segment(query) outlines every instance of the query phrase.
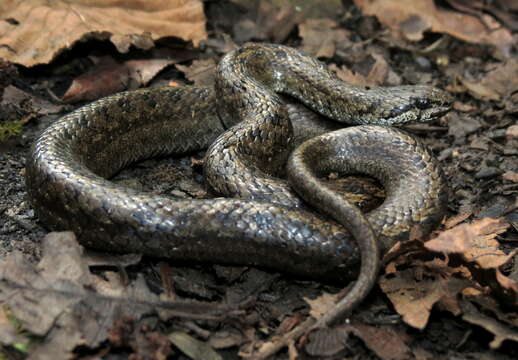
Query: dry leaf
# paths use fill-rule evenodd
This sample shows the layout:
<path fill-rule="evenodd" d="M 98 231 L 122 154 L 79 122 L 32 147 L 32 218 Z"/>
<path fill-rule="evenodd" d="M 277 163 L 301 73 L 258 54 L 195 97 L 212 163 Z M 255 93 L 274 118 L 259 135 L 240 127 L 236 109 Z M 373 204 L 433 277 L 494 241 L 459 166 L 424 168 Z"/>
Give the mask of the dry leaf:
<path fill-rule="evenodd" d="M 471 210 L 467 212 L 462 212 L 457 215 L 450 218 L 444 221 L 444 225 L 446 229 L 450 229 L 468 219 L 472 214 Z"/>
<path fill-rule="evenodd" d="M 348 39 L 349 33 L 346 29 L 340 28 L 336 22 L 330 19 L 308 19 L 299 25 L 299 34 L 302 39 L 302 50 L 317 58 L 331 58 L 335 53 L 336 47 L 346 48 L 352 42 Z"/>
<path fill-rule="evenodd" d="M 389 66 L 384 57 L 380 54 L 374 52 L 370 55 L 374 61 L 367 75 L 365 76 L 357 72 L 356 73 L 344 66 L 338 67 L 333 63 L 329 67 L 331 70 L 336 72 L 338 78 L 352 85 L 365 86 L 374 86 L 381 85 L 385 83 L 389 74 L 390 70 Z"/>
<path fill-rule="evenodd" d="M 503 179 L 513 182 L 518 183 L 518 173 L 514 172 L 507 172 L 502 175 Z"/>
<path fill-rule="evenodd" d="M 494 338 L 490 345 L 491 349 L 496 349 L 500 347 L 505 340 L 511 340 L 518 343 L 518 331 L 512 329 L 496 320 L 481 313 L 471 304 L 467 302 L 464 302 L 462 308 L 464 313 L 462 317 L 465 321 L 482 327 L 494 334 Z"/>
<path fill-rule="evenodd" d="M 176 61 L 172 59 L 131 60 L 121 64 L 117 63 L 110 57 L 104 57 L 95 68 L 86 73 L 75 78 L 61 100 L 67 103 L 72 103 L 80 101 L 91 101 L 120 91 L 131 90 L 144 86 L 159 72 Z"/>
<path fill-rule="evenodd" d="M 383 325 L 377 326 L 372 326 L 361 323 L 353 323 L 350 328 L 354 334 L 363 340 L 366 346 L 374 352 L 377 356 L 383 360 L 404 360 L 409 359 L 410 349 L 405 342 L 405 334 L 397 330 L 395 327 Z"/>
<path fill-rule="evenodd" d="M 326 293 L 324 292 L 323 294 L 315 299 L 303 298 L 310 306 L 310 315 L 316 319 L 320 318 L 323 315 L 328 312 L 331 308 L 335 306 L 338 299 L 338 295 Z"/>
<path fill-rule="evenodd" d="M 381 23 L 385 24 L 396 33 L 400 33 L 409 40 L 414 41 L 421 40 L 425 31 L 445 33 L 463 40 L 474 43 L 491 44 L 502 50 L 503 54 L 508 54 L 513 41 L 511 33 L 487 15 L 484 24 L 476 17 L 454 11 L 443 9 L 435 5 L 434 0 L 354 0 L 355 4 L 360 8 L 365 15 L 375 15 Z"/>
<path fill-rule="evenodd" d="M 426 326 L 433 306 L 445 297 L 455 296 L 465 288 L 471 285 L 470 281 L 451 277 L 447 279 L 443 279 L 439 274 L 434 274 L 428 273 L 425 279 L 421 277 L 416 269 L 408 269 L 389 276 L 382 277 L 379 283 L 382 290 L 389 298 L 398 313 L 402 316 L 405 323 L 415 328 L 422 329 Z"/>
<path fill-rule="evenodd" d="M 43 253 L 40 263 L 35 265 L 30 262 L 19 252 L 15 252 L 0 260 L 0 302 L 4 309 L 8 308 L 12 316 L 22 329 L 43 339 L 30 349 L 41 358 L 53 359 L 70 357 L 73 349 L 79 345 L 94 348 L 107 339 L 113 325 L 125 318 L 138 319 L 141 315 L 157 311 L 165 320 L 174 316 L 211 319 L 229 316 L 235 310 L 228 306 L 202 303 L 173 301 L 163 302 L 147 286 L 144 278 L 140 276 L 129 284 L 123 284 L 119 276 L 110 272 L 102 279 L 90 273 L 82 248 L 72 232 L 49 233 L 43 240 Z M 14 345 L 10 341 L 19 341 L 17 337 L 5 336 L 0 338 L 3 345 Z"/>
<path fill-rule="evenodd" d="M 449 253 L 461 253 L 468 262 L 475 262 L 483 268 L 497 268 L 504 264 L 509 260 L 510 256 L 502 252 L 498 247 L 499 245 L 495 238 L 499 234 L 505 232 L 510 225 L 503 220 L 497 219 L 485 218 L 469 224 L 462 224 L 443 232 L 437 237 L 427 242 L 424 246 L 428 249 L 436 252 Z"/>
<path fill-rule="evenodd" d="M 170 334 L 168 339 L 178 348 L 191 359 L 196 360 L 221 360 L 222 358 L 209 344 L 196 339 L 184 332 L 177 331 Z"/>
<path fill-rule="evenodd" d="M 177 37 L 187 41 L 191 40 L 196 47 L 206 37 L 203 7 L 201 0 L 133 0 L 122 2 L 118 0 L 77 0 L 73 2 L 61 0 L 48 1 L 44 0 L 3 0 L 0 4 L 0 32 L 2 36 L 0 43 L 0 58 L 26 66 L 49 63 L 55 56 L 78 41 L 83 41 L 90 38 L 101 39 L 110 39 L 120 52 L 127 52 L 131 45 L 144 49 L 152 48 L 155 40 L 165 37 Z"/>
<path fill-rule="evenodd" d="M 212 86 L 214 83 L 214 74 L 216 66 L 214 59 L 209 59 L 205 60 L 194 60 L 190 66 L 179 65 L 175 65 L 177 69 L 184 73 L 187 79 L 191 80 L 195 85 L 202 86 Z"/>
<path fill-rule="evenodd" d="M 499 269 L 503 265 L 513 258 L 518 251 L 517 249 L 507 254 L 500 250 L 498 241 L 495 239 L 497 235 L 506 231 L 509 225 L 504 219 L 485 218 L 469 224 L 462 224 L 441 233 L 438 237 L 427 242 L 424 246 L 432 251 L 445 253 L 449 254 L 454 253 L 460 255 L 462 260 L 469 269 L 472 274 L 473 278 L 483 285 L 488 285 L 500 299 L 511 306 L 518 307 L 518 283 L 502 274 Z"/>
<path fill-rule="evenodd" d="M 506 130 L 506 136 L 510 138 L 518 138 L 518 125 L 511 125 L 513 126 L 509 126 Z"/>
<path fill-rule="evenodd" d="M 296 26 L 305 19 L 310 18 L 332 18 L 336 19 L 338 15 L 343 13 L 343 3 L 339 0 L 326 0 L 325 6 L 322 6 L 321 0 L 290 0 L 286 1 L 270 0 L 232 0 L 232 2 L 249 11 L 233 26 L 234 40 L 239 43 L 252 40 L 271 40 L 275 43 L 283 43 Z"/>
<path fill-rule="evenodd" d="M 309 341 L 305 347 L 306 352 L 312 356 L 331 356 L 343 350 L 346 346 L 346 342 L 348 337 L 348 333 L 347 329 L 339 328 L 322 328 L 310 333 L 308 337 Z"/>
<path fill-rule="evenodd" d="M 486 99 L 499 101 L 506 98 L 517 91 L 518 91 L 518 60 L 512 59 L 504 63 L 490 64 L 494 68 L 486 74 L 479 80 L 473 80 L 462 78 L 459 79 L 468 90 L 470 94 L 479 99 L 485 100 Z"/>

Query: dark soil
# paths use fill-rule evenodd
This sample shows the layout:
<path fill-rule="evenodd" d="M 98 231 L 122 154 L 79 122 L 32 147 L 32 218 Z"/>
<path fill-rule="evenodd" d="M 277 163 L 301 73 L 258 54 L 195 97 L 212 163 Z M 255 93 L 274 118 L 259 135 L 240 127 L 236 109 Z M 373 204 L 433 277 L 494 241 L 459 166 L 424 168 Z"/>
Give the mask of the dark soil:
<path fill-rule="evenodd" d="M 518 192 L 518 183 L 502 175 L 518 173 L 518 135 L 509 135 L 509 127 L 517 124 L 518 98 L 515 93 L 499 102 L 476 99 L 466 92 L 458 92 L 455 111 L 432 124 L 408 128 L 426 143 L 441 162 L 449 185 L 449 216 L 469 212 L 471 220 L 505 216 L 515 227 L 518 223 L 518 213 L 509 212 Z M 20 68 L 9 70 L 11 84 L 33 97 L 42 98 L 56 109 L 45 114 L 41 109 L 46 103 L 27 109 L 19 102 L 1 108 L 8 117 L 28 119 L 21 133 L 0 144 L 0 255 L 4 257 L 17 248 L 36 261 L 41 255 L 40 242 L 47 232 L 35 216 L 27 197 L 24 182 L 24 163 L 29 146 L 39 132 L 58 117 L 76 106 L 63 106 L 49 95 L 49 91 L 61 96 L 74 77 L 94 66 L 84 57 L 91 54 L 109 55 L 119 59 L 146 56 L 136 50 L 122 56 L 105 44 L 99 47 L 97 42 L 89 42 L 76 46 L 49 65 L 30 69 Z M 253 297 L 254 303 L 243 323 L 209 323 L 189 321 L 174 324 L 180 328 L 200 327 L 211 333 L 226 331 L 230 334 L 241 331 L 240 340 L 220 352 L 226 358 L 237 358 L 238 345 L 247 340 L 270 338 L 287 316 L 307 314 L 308 306 L 302 297 L 317 298 L 323 291 L 336 292 L 340 288 L 257 269 L 200 264 L 168 263 L 175 294 L 181 298 L 215 302 L 236 303 Z M 352 67 L 358 73 L 369 73 L 369 61 L 353 64 L 354 58 L 367 59 L 371 52 L 381 53 L 394 73 L 406 84 L 426 83 L 445 88 L 452 88 L 461 69 L 468 69 L 472 77 L 482 76 L 488 64 L 498 63 L 489 47 L 467 44 L 449 37 L 447 47 L 435 52 L 420 54 L 396 45 L 380 35 L 384 29 L 374 18 L 364 17 L 350 4 L 339 19 L 339 25 L 351 32 L 350 41 L 366 43 L 350 57 L 347 53 L 338 52 L 325 62 Z M 401 337 L 412 351 L 408 358 L 489 359 L 514 359 L 518 357 L 516 342 L 505 342 L 501 349 L 493 350 L 488 347 L 493 335 L 482 327 L 471 324 L 435 307 L 426 328 L 421 331 L 413 329 L 404 323 L 380 289 L 375 289 L 354 316 L 354 321 L 391 329 Z M 203 183 L 200 161 L 203 153 L 183 158 L 153 159 L 139 163 L 118 175 L 115 181 L 157 193 L 189 198 L 207 196 L 210 192 Z M 238 31 L 232 19 L 242 19 L 244 9 L 227 2 L 205 2 L 210 37 L 199 52 L 199 59 L 213 59 L 217 62 L 226 49 L 225 35 L 238 43 L 251 40 Z M 161 267 L 165 259 L 146 259 L 127 269 L 130 278 L 143 273 L 152 290 L 163 291 Z M 377 358 L 368 346 L 356 337 L 351 336 L 344 350 L 326 358 Z M 515 249 L 518 239 L 517 228 L 512 228 L 498 238 L 505 252 Z M 165 79 L 188 82 L 181 73 L 170 66 L 153 81 L 161 85 Z M 281 42 L 299 48 L 302 40 L 294 27 Z M 418 46 L 422 48 L 436 40 L 437 35 L 429 34 Z M 449 56 L 448 65 L 438 66 L 435 60 L 439 56 Z M 158 322 L 152 326 L 162 332 L 171 325 Z M 127 357 L 131 352 L 127 346 L 114 351 Z M 90 355 L 93 349 L 78 349 L 77 356 Z M 516 273 L 516 266 L 511 263 L 504 270 Z M 174 41 L 174 45 L 189 48 L 188 44 Z M 287 352 L 281 352 L 277 358 L 288 358 Z M 243 334 L 248 328 L 254 328 L 256 332 Z M 271 41 L 269 36 L 258 40 Z M 174 358 L 186 358 L 177 354 Z M 160 46 L 171 46 L 166 42 Z M 35 112 L 40 116 L 29 116 Z"/>

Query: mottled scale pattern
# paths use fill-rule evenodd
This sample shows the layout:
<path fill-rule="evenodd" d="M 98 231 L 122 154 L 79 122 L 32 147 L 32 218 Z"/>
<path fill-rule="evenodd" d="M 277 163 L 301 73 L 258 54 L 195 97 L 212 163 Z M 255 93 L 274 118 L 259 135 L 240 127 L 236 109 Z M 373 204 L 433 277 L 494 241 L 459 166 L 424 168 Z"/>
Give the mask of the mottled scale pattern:
<path fill-rule="evenodd" d="M 89 104 L 63 117 L 48 127 L 35 141 L 27 161 L 26 182 L 30 199 L 40 219 L 51 228 L 73 230 L 85 246 L 117 252 L 135 252 L 176 259 L 259 266 L 323 280 L 348 280 L 358 273 L 361 256 L 357 241 L 344 226 L 316 211 L 299 197 L 286 180 L 281 180 L 276 176 L 284 174 L 290 151 L 301 141 L 338 127 L 312 115 L 311 110 L 342 124 L 378 124 L 387 126 L 412 121 L 426 121 L 439 117 L 450 109 L 452 98 L 443 91 L 427 86 L 409 86 L 369 89 L 347 85 L 339 80 L 319 62 L 297 50 L 278 45 L 248 44 L 224 56 L 218 68 L 215 88 L 201 87 L 157 88 L 120 93 Z M 387 190 L 387 201 L 367 216 L 384 249 L 407 234 L 413 225 L 421 223 L 428 231 L 441 218 L 444 208 L 444 185 L 437 162 L 417 140 L 403 132 L 374 126 L 359 127 L 324 135 L 312 140 L 322 144 L 305 153 L 304 159 L 319 175 L 343 165 L 340 173 L 357 172 L 368 173 L 380 179 Z M 198 200 L 178 200 L 144 193 L 111 183 L 108 179 L 130 163 L 157 155 L 172 154 L 179 155 L 208 148 L 204 168 L 207 183 L 225 198 Z M 296 98 L 306 106 L 290 104 Z"/>

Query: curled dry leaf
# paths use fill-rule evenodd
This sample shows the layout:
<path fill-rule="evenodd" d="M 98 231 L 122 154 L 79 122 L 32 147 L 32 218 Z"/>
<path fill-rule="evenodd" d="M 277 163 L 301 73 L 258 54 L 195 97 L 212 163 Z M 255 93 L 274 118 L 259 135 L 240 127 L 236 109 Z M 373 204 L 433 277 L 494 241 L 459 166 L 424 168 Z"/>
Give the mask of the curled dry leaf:
<path fill-rule="evenodd" d="M 499 246 L 496 236 L 506 231 L 509 226 L 503 219 L 497 219 L 485 218 L 469 224 L 462 224 L 442 233 L 437 237 L 429 241 L 425 244 L 426 248 L 433 251 L 451 254 L 452 253 L 461 253 L 468 262 L 476 262 L 481 268 L 497 268 L 506 263 L 513 255 L 507 255 L 497 247 Z"/>
<path fill-rule="evenodd" d="M 462 224 L 455 227 L 442 233 L 436 238 L 431 240 L 425 244 L 426 248 L 432 251 L 450 254 L 459 254 L 461 258 L 476 280 L 483 285 L 489 285 L 494 292 L 496 296 L 509 305 L 514 307 L 518 307 L 518 283 L 500 272 L 499 268 L 513 258 L 518 251 L 518 248 L 508 254 L 499 249 L 499 244 L 495 236 L 506 231 L 509 225 L 504 219 L 485 218 L 469 224 Z"/>
<path fill-rule="evenodd" d="M 444 33 L 469 42 L 493 45 L 502 50 L 503 54 L 508 54 L 514 39 L 509 31 L 501 26 L 491 17 L 486 14 L 484 23 L 478 18 L 470 15 L 444 9 L 437 6 L 433 0 L 354 0 L 355 4 L 361 9 L 364 14 L 376 16 L 381 22 L 398 34 L 402 34 L 407 39 L 413 41 L 421 40 L 425 31 Z"/>
<path fill-rule="evenodd" d="M 132 90 L 145 85 L 159 72 L 169 65 L 173 64 L 176 60 L 167 59 L 130 60 L 122 64 L 117 63 L 109 57 L 104 57 L 95 68 L 90 71 L 75 78 L 62 98 L 62 102 L 71 103 L 82 101 L 91 101 L 118 92 L 128 90 Z"/>
<path fill-rule="evenodd" d="M 472 283 L 468 280 L 451 277 L 443 278 L 443 274 L 437 271 L 430 271 L 425 268 L 418 267 L 400 271 L 393 275 L 387 275 L 381 278 L 380 282 L 380 287 L 393 304 L 396 310 L 407 324 L 415 328 L 424 329 L 428 321 L 432 307 L 437 303 L 444 299 L 448 301 L 447 309 L 454 308 L 451 303 L 455 296 L 467 287 L 471 286 Z"/>
<path fill-rule="evenodd" d="M 463 302 L 462 306 L 463 314 L 462 319 L 468 322 L 482 327 L 494 334 L 494 339 L 490 343 L 490 348 L 496 349 L 500 347 L 505 340 L 510 340 L 518 343 L 518 331 L 514 330 L 495 319 L 487 316 L 479 312 L 474 305 L 468 302 Z"/>
<path fill-rule="evenodd" d="M 147 1 L 135 0 L 122 2 L 118 0 L 79 0 L 72 2 L 61 0 L 48 1 L 44 0 L 25 1 L 21 0 L 3 0 L 0 4 L 0 33 L 2 37 L 0 41 L 0 57 L 12 62 L 27 66 L 49 63 L 55 56 L 78 41 L 92 38 L 104 40 L 109 38 L 120 52 L 127 52 L 131 45 L 144 49 L 152 48 L 155 40 L 165 37 L 177 37 L 187 41 L 191 40 L 195 46 L 206 37 L 203 8 L 201 0 L 151 0 Z"/>

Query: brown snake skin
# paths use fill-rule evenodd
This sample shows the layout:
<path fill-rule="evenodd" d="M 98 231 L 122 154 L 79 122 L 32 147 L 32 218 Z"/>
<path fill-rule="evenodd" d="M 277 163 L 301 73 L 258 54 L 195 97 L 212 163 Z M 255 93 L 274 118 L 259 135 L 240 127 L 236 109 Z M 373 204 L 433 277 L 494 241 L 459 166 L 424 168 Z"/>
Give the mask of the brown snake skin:
<path fill-rule="evenodd" d="M 446 92 L 427 86 L 407 86 L 369 89 L 347 85 L 339 80 L 320 63 L 297 50 L 279 45 L 248 44 L 224 56 L 218 68 L 215 89 L 202 87 L 156 88 L 116 94 L 85 106 L 65 116 L 47 128 L 34 143 L 27 162 L 26 181 L 28 193 L 39 218 L 52 228 L 73 230 L 85 246 L 117 252 L 135 252 L 164 257 L 221 263 L 259 266 L 324 280 L 345 280 L 357 274 L 361 258 L 360 277 L 347 296 L 341 311 L 348 311 L 365 296 L 375 281 L 379 264 L 378 240 L 383 250 L 406 236 L 413 225 L 420 224 L 425 232 L 435 226 L 443 214 L 445 201 L 444 182 L 437 162 L 419 141 L 399 130 L 367 124 L 390 125 L 435 119 L 450 110 L 452 99 Z M 140 192 L 114 184 L 107 179 L 129 164 L 142 159 L 165 154 L 183 154 L 207 148 L 203 171 L 213 190 L 233 199 L 180 200 Z M 345 173 L 365 173 L 379 179 L 386 191 L 386 202 L 366 216 L 317 179 L 330 172 Z M 288 106 L 280 94 L 296 98 L 314 111 L 341 123 L 366 125 L 338 130 L 309 140 L 293 152 L 287 166 L 286 161 L 295 141 L 326 132 L 301 106 Z M 275 176 L 283 173 L 287 175 L 293 187 L 307 201 L 335 220 L 317 213 L 295 194 L 288 182 Z"/>

